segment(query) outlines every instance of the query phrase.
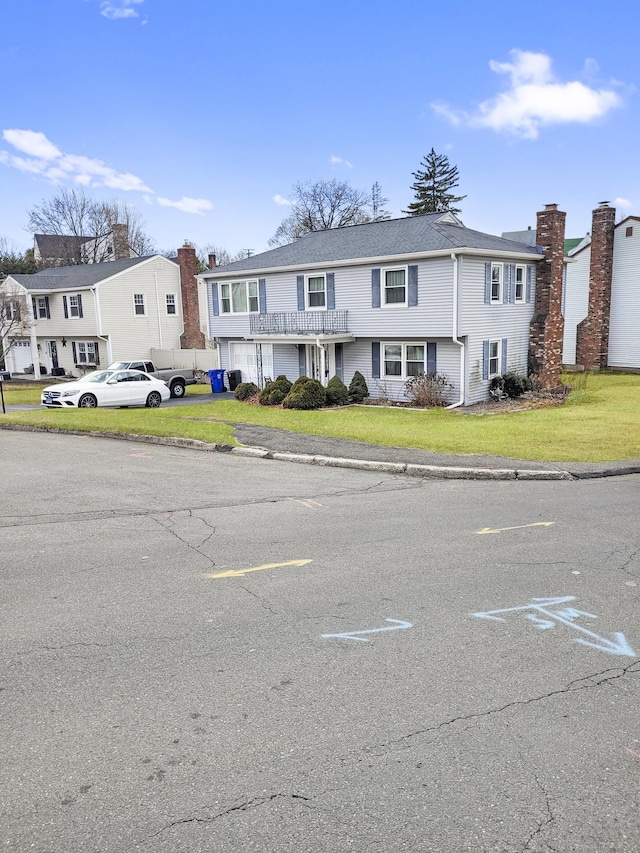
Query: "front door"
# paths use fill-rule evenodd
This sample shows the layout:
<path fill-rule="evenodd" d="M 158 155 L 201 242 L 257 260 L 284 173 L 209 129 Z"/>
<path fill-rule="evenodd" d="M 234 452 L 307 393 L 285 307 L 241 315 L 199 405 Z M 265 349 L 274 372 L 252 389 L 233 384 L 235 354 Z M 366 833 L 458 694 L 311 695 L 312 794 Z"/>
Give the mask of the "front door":
<path fill-rule="evenodd" d="M 49 353 L 51 361 L 51 365 L 52 369 L 57 369 L 59 366 L 57 352 L 57 344 L 55 340 L 52 340 L 48 342 Z"/>
<path fill-rule="evenodd" d="M 322 385 L 326 387 L 330 378 L 335 374 L 335 344 L 323 344 L 320 348 L 316 345 L 308 344 L 306 347 L 306 354 L 307 376 L 320 381 Z"/>

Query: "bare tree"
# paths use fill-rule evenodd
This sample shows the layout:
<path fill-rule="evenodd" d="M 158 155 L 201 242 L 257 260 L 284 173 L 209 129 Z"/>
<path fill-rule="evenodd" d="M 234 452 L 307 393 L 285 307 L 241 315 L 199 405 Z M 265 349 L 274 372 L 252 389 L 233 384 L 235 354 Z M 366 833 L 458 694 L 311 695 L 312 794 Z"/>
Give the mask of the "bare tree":
<path fill-rule="evenodd" d="M 313 181 L 297 182 L 292 189 L 292 210 L 279 226 L 275 234 L 269 241 L 269 246 L 278 246 L 290 243 L 310 232 L 366 223 L 378 218 L 389 218 L 385 210 L 382 216 L 374 216 L 374 194 L 353 188 L 347 182 L 334 179 Z M 379 185 L 375 184 L 378 212 L 387 200 L 381 198 Z"/>
<path fill-rule="evenodd" d="M 30 325 L 30 320 L 27 308 L 26 297 L 24 293 L 20 293 L 3 286 L 0 290 L 0 357 L 3 369 L 6 363 L 5 358 L 17 339 L 25 337 L 29 333 Z"/>
<path fill-rule="evenodd" d="M 128 247 L 138 256 L 154 252 L 153 243 L 146 233 L 144 222 L 133 207 L 116 199 L 109 201 L 97 201 L 80 190 L 60 190 L 57 195 L 28 211 L 28 230 L 34 234 L 56 236 L 54 257 L 42 259 L 42 266 L 51 266 L 57 264 L 86 264 L 112 259 L 107 251 L 108 242 L 114 225 L 126 225 L 128 233 Z"/>

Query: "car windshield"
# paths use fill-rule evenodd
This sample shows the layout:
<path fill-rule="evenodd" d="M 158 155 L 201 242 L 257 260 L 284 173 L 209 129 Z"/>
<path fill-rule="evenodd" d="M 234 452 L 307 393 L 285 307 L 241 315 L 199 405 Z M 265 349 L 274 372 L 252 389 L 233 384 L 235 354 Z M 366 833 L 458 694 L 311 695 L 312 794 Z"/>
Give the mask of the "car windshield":
<path fill-rule="evenodd" d="M 114 374 L 114 370 L 103 370 L 101 371 L 95 371 L 85 375 L 82 379 L 77 381 L 87 382 L 98 383 L 104 383 L 108 381 Z"/>

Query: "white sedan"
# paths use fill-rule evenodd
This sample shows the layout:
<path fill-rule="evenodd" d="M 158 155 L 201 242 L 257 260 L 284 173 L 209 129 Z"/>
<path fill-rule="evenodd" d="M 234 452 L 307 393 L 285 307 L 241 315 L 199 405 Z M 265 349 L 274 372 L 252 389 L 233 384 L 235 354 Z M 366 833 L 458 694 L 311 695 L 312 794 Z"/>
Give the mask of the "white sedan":
<path fill-rule="evenodd" d="M 61 383 L 44 388 L 42 392 L 41 405 L 52 408 L 82 408 L 142 406 L 157 408 L 170 397 L 170 389 L 166 383 L 138 370 L 107 370 L 95 370 L 76 381 L 68 383 Z"/>

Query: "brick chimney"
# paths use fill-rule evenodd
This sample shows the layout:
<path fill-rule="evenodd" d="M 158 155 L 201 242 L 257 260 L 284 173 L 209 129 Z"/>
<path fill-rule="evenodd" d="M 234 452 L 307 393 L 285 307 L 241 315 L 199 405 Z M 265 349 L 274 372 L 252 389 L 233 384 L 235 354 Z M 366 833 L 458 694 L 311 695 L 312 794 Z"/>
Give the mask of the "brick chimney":
<path fill-rule="evenodd" d="M 529 355 L 529 372 L 537 376 L 542 387 L 552 387 L 558 384 L 562 365 L 562 357 L 564 322 L 562 311 L 562 297 L 564 262 L 564 239 L 566 214 L 558 210 L 557 204 L 546 204 L 544 210 L 537 213 L 537 244 L 543 248 L 544 262 L 537 264 L 534 315 L 530 324 Z"/>
<path fill-rule="evenodd" d="M 208 256 L 209 268 L 211 270 L 215 269 L 217 266 L 217 261 L 216 254 L 212 253 L 211 252 Z"/>
<path fill-rule="evenodd" d="M 576 351 L 576 362 L 589 370 L 607 367 L 611 302 L 614 233 L 616 209 L 603 202 L 593 211 L 592 221 L 588 306 L 587 317 L 577 326 Z"/>
<path fill-rule="evenodd" d="M 200 328 L 198 291 L 197 280 L 198 264 L 195 250 L 186 240 L 184 246 L 177 251 L 180 272 L 183 318 L 184 331 L 180 339 L 181 349 L 205 349 L 205 337 Z"/>
<path fill-rule="evenodd" d="M 128 231 L 128 226 L 125 224 L 113 224 L 111 229 L 113 240 L 113 255 L 116 260 L 129 258 L 131 256 L 130 251 Z"/>

